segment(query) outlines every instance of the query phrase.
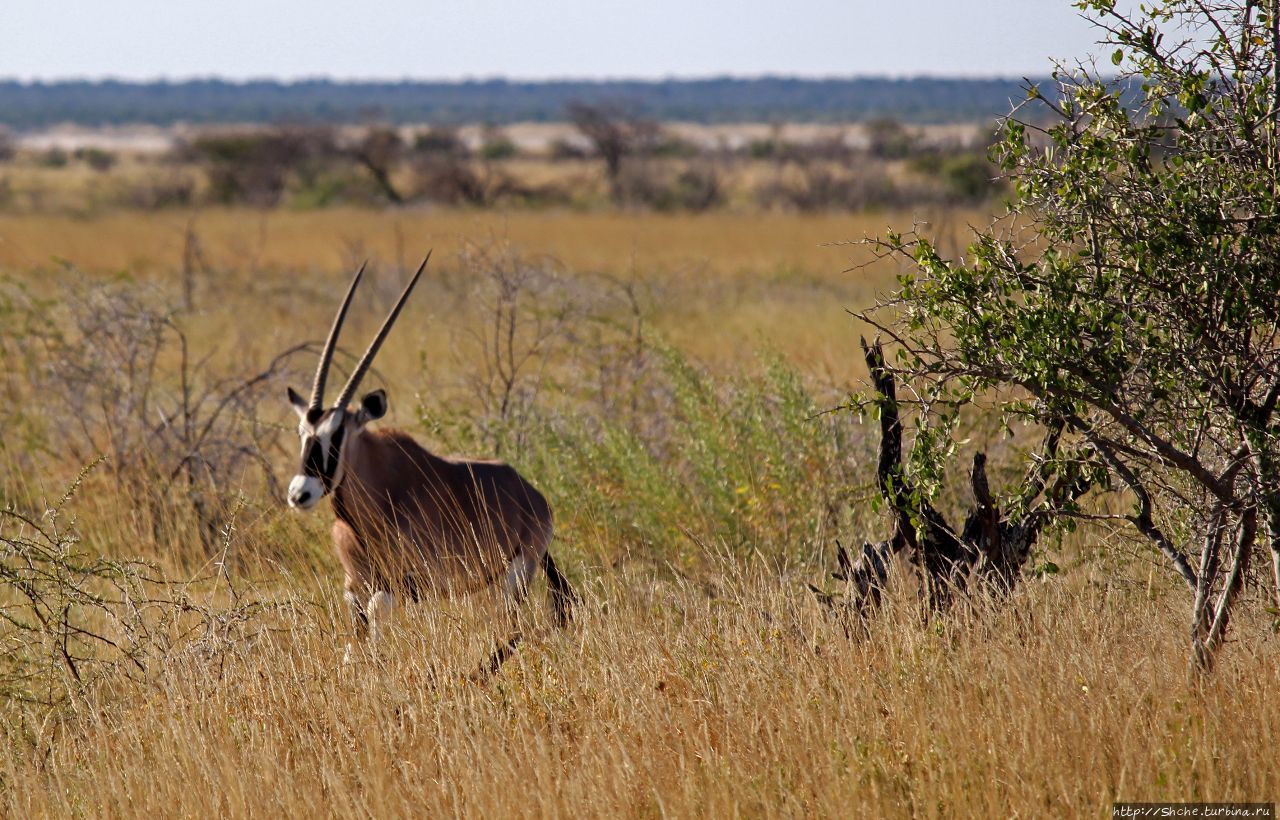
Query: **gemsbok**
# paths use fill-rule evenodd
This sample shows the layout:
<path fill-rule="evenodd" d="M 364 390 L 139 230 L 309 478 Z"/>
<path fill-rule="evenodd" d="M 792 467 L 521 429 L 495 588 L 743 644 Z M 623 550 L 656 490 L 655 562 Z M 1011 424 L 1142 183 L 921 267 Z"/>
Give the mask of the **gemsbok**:
<path fill-rule="evenodd" d="M 325 383 L 343 322 L 365 268 L 358 270 L 337 312 L 323 348 L 309 400 L 288 388 L 288 398 L 300 418 L 301 461 L 288 489 L 288 505 L 299 510 L 312 510 L 326 494 L 331 496 L 336 519 L 331 534 L 345 575 L 345 598 L 351 612 L 357 645 L 367 639 L 373 649 L 398 594 L 416 601 L 422 594 L 445 595 L 477 591 L 500 583 L 510 614 L 522 600 L 539 565 L 546 573 L 555 625 L 567 625 L 577 596 L 547 551 L 553 536 L 553 514 L 546 499 L 512 467 L 499 461 L 453 459 L 434 455 L 401 430 L 370 430 L 368 423 L 384 416 L 388 405 L 384 389 L 367 392 L 355 406 L 350 403 L 373 360 L 426 267 L 429 253 L 399 298 L 332 405 L 324 406 Z M 521 639 L 518 631 L 497 648 L 487 666 L 494 673 Z M 352 660 L 355 645 L 347 644 L 346 660 Z"/>

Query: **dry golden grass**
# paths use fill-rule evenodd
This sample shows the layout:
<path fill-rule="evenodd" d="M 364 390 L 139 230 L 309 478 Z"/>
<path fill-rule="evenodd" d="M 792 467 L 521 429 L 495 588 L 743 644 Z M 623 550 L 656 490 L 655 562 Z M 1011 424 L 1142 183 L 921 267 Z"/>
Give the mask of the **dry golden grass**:
<path fill-rule="evenodd" d="M 911 222 L 911 214 L 805 215 L 754 212 L 665 215 L 646 213 L 547 211 L 464 211 L 429 209 L 394 211 L 333 208 L 301 212 L 211 208 L 194 214 L 196 229 L 214 267 L 239 267 L 251 261 L 260 269 L 290 269 L 350 264 L 352 256 L 376 256 L 390 263 L 415 264 L 423 248 L 436 247 L 446 253 L 456 251 L 462 243 L 499 235 L 533 253 L 548 253 L 575 270 L 650 268 L 673 275 L 696 274 L 726 276 L 801 269 L 837 278 L 850 252 L 823 246 Z M 152 213 L 116 212 L 84 217 L 50 214 L 0 214 L 0 265 L 9 270 L 39 267 L 56 258 L 68 260 L 88 271 L 128 270 L 139 275 L 172 272 L 181 262 L 186 227 L 194 215 L 179 210 Z M 980 212 L 947 213 L 951 223 L 985 219 Z"/>
<path fill-rule="evenodd" d="M 1272 753 L 1280 742 L 1280 680 L 1273 645 L 1246 627 L 1247 641 L 1230 651 L 1214 679 L 1199 688 L 1189 685 L 1180 636 L 1181 606 L 1089 577 L 1070 585 L 1034 584 L 1003 611 L 945 623 L 922 623 L 911 611 L 893 610 L 876 621 L 872 640 L 850 640 L 800 591 L 800 578 L 772 579 L 749 568 L 729 567 L 713 579 L 714 598 L 694 586 L 612 575 L 593 585 L 572 631 L 535 638 L 488 686 L 463 681 L 491 628 L 481 609 L 420 607 L 398 621 L 398 637 L 374 660 L 343 669 L 332 622 L 322 612 L 301 616 L 268 641 L 215 663 L 190 655 L 175 658 L 147 684 L 103 695 L 46 741 L 47 757 L 0 759 L 9 816 L 473 816 L 727 817 L 732 816 L 1106 817 L 1112 800 L 1265 800 L 1280 788 Z"/>
<path fill-rule="evenodd" d="M 861 328 L 849 319 L 844 309 L 865 305 L 892 283 L 893 267 L 846 271 L 868 259 L 865 249 L 834 245 L 925 221 L 946 232 L 953 247 L 962 242 L 966 224 L 985 224 L 988 216 L 981 210 L 814 216 L 768 213 L 659 214 L 413 210 L 393 213 L 342 208 L 302 212 L 221 209 L 192 215 L 181 212 L 113 212 L 91 217 L 40 214 L 0 216 L 0 270 L 20 276 L 66 265 L 93 275 L 124 273 L 173 287 L 182 263 L 188 225 L 192 223 L 211 273 L 199 277 L 210 322 L 230 316 L 229 332 L 243 331 L 244 343 L 259 344 L 264 327 L 282 334 L 271 343 L 318 334 L 327 325 L 330 305 L 321 299 L 286 300 L 288 288 L 339 290 L 341 279 L 363 259 L 389 270 L 387 279 L 407 275 L 427 248 L 436 248 L 432 271 L 439 277 L 459 268 L 458 253 L 467 245 L 501 240 L 530 255 L 549 255 L 573 275 L 604 274 L 640 282 L 648 293 L 656 328 L 694 356 L 727 369 L 748 366 L 759 348 L 772 347 L 792 357 L 803 369 L 844 380 L 861 371 L 855 345 Z M 412 334 L 399 348 L 420 348 Z M 426 300 L 418 309 L 431 312 L 436 303 Z"/>
<path fill-rule="evenodd" d="M 850 638 L 804 589 L 824 576 L 821 554 L 797 566 L 713 530 L 716 519 L 783 541 L 794 531 L 800 488 L 750 484 L 730 489 L 730 519 L 712 505 L 685 536 L 709 556 L 696 571 L 672 567 L 677 545 L 628 540 L 626 522 L 594 520 L 623 505 L 584 512 L 587 501 L 640 489 L 680 510 L 686 495 L 717 489 L 730 466 L 752 478 L 789 464 L 808 465 L 810 482 L 831 481 L 839 466 L 812 461 L 833 452 L 770 441 L 768 425 L 724 418 L 759 465 L 723 464 L 735 439 L 713 442 L 687 485 L 654 488 L 664 475 L 640 463 L 626 482 L 597 465 L 553 476 L 558 451 L 543 452 L 530 479 L 554 496 L 561 536 L 552 550 L 586 598 L 574 627 L 561 634 L 547 629 L 541 581 L 525 611 L 532 638 L 486 686 L 463 681 L 488 650 L 499 621 L 486 598 L 403 607 L 380 657 L 341 667 L 346 628 L 338 568 L 328 543 L 329 512 L 293 516 L 252 482 L 229 545 L 240 595 L 282 604 L 257 640 L 204 641 L 170 653 L 137 680 L 108 678 L 59 720 L 8 703 L 9 746 L 0 756 L 0 813 L 9 816 L 712 816 L 1100 816 L 1114 800 L 1268 800 L 1280 792 L 1280 670 L 1273 624 L 1241 618 L 1213 678 L 1193 684 L 1186 667 L 1184 593 L 1160 565 L 1118 558 L 1110 535 L 1091 530 L 1046 547 L 1066 570 L 1024 584 L 1008 604 L 938 619 L 921 616 L 901 589 L 863 637 Z M 857 328 L 842 309 L 864 305 L 892 281 L 892 268 L 845 273 L 858 249 L 823 245 L 911 223 L 913 214 L 815 217 L 729 213 L 675 217 L 629 214 L 317 211 L 304 213 L 219 210 L 200 213 L 195 225 L 209 270 L 199 275 L 195 313 L 185 318 L 194 350 L 251 369 L 291 343 L 322 334 L 350 266 L 367 256 L 378 266 L 350 319 L 347 344 L 358 349 L 423 248 L 436 247 L 436 268 L 380 359 L 374 379 L 391 387 L 392 421 L 435 444 L 414 418 L 413 403 L 476 363 L 456 344 L 475 315 L 458 298 L 464 246 L 498 237 L 530 253 L 554 255 L 571 284 L 603 273 L 644 284 L 650 326 L 678 350 L 711 364 L 711 379 L 759 368 L 760 349 L 780 350 L 792 369 L 833 392 L 854 383 Z M 47 294 L 82 276 L 174 291 L 189 214 L 0 215 L 0 272 Z M 86 544 L 114 555 L 143 555 L 175 578 L 191 577 L 219 560 L 147 518 L 150 486 L 120 494 L 98 473 L 74 503 Z M 31 471 L 0 483 L 14 498 L 53 495 L 83 466 L 50 446 L 5 461 Z M 857 504 L 832 520 L 849 541 L 883 536 L 885 523 Z M 281 471 L 292 469 L 291 412 L 280 402 Z M 192 586 L 196 599 L 228 603 L 221 580 Z M 954 212 L 934 218 L 947 231 L 985 216 Z M 7 384 L 15 401 L 32 401 L 38 385 Z M 688 423 L 718 424 L 714 402 Z M 613 533 L 620 543 L 581 543 L 599 533 Z M 848 468 L 870 481 L 871 462 Z"/>

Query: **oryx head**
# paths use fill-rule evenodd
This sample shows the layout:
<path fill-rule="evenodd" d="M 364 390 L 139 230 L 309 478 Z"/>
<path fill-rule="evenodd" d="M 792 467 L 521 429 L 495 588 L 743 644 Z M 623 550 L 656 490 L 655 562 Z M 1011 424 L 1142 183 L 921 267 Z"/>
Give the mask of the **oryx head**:
<path fill-rule="evenodd" d="M 406 286 L 375 337 L 354 369 L 335 402 L 326 409 L 323 398 L 326 379 L 343 321 L 365 269 L 363 265 L 357 272 L 336 315 L 322 352 L 315 376 L 310 399 L 306 400 L 292 388 L 288 388 L 288 399 L 300 418 L 298 430 L 301 441 L 301 454 L 299 467 L 288 487 L 288 502 L 291 507 L 307 510 L 315 506 L 323 496 L 335 490 L 343 480 L 345 466 L 344 445 L 357 436 L 368 422 L 382 417 L 387 411 L 386 392 L 380 389 L 366 394 L 355 408 L 348 405 L 411 292 L 422 274 L 430 257 L 429 252 L 414 276 Z"/>

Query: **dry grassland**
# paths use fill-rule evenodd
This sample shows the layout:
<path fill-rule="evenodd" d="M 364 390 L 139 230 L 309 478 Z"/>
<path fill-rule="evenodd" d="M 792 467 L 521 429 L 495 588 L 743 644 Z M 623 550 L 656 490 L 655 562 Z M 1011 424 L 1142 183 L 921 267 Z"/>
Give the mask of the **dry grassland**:
<path fill-rule="evenodd" d="M 647 344 L 674 351 L 641 374 L 663 388 L 628 402 L 589 396 L 596 338 L 583 330 L 560 347 L 523 442 L 505 428 L 491 435 L 557 508 L 557 557 L 585 598 L 569 632 L 550 631 L 540 581 L 524 613 L 532 637 L 491 683 L 467 682 L 499 623 L 489 598 L 404 607 L 380 656 L 342 667 L 346 627 L 326 505 L 310 517 L 291 514 L 250 471 L 230 484 L 241 493 L 214 546 L 199 543 L 188 507 L 166 505 L 175 485 L 149 479 L 121 487 L 101 465 L 68 505 L 91 552 L 149 559 L 168 581 L 199 578 L 180 594 L 222 619 L 179 611 L 143 668 L 104 676 L 63 709 L 6 703 L 0 771 L 0 813 L 7 816 L 676 817 L 1109 817 L 1111 800 L 1273 800 L 1280 791 L 1280 669 L 1273 623 L 1240 619 L 1213 679 L 1196 683 L 1187 675 L 1184 594 L 1165 567 L 1108 532 L 1088 529 L 1043 545 L 1061 570 L 1029 580 L 1006 605 L 976 604 L 942 620 L 920 613 L 906 588 L 866 628 L 847 632 L 804 588 L 822 580 L 833 543 L 883 537 L 886 524 L 870 505 L 875 439 L 851 417 L 818 415 L 858 381 L 857 326 L 843 314 L 892 283 L 893 268 L 843 272 L 866 257 L 833 243 L 926 218 L 953 235 L 979 213 L 810 217 L 727 213 L 673 217 L 635 214 L 209 210 L 201 213 L 0 216 L 0 273 L 56 300 L 89 282 L 178 295 L 189 223 L 199 244 L 193 311 L 181 317 L 193 351 L 222 368 L 256 369 L 288 345 L 322 335 L 350 268 L 367 256 L 375 273 L 349 324 L 347 346 L 359 350 L 423 249 L 435 246 L 432 274 L 392 337 L 368 386 L 390 387 L 392 419 L 430 444 L 485 456 L 485 437 L 454 434 L 483 415 L 473 395 L 445 390 L 482 366 L 467 331 L 486 321 L 468 279 L 508 243 L 559 272 L 555 294 L 600 303 L 624 340 L 630 330 L 617 284 L 637 283 Z M 0 449 L 0 495 L 25 509 L 55 497 L 84 465 L 59 435 L 41 376 L 19 377 L 16 359 L 3 385 L 10 435 Z M 293 471 L 292 414 L 282 399 L 262 406 L 274 470 Z M 1013 446 L 978 430 L 998 465 Z M 162 391 L 174 391 L 174 356 L 164 356 Z"/>
<path fill-rule="evenodd" d="M 433 267 L 442 278 L 460 270 L 459 253 L 469 247 L 506 243 L 530 256 L 543 256 L 571 276 L 605 275 L 640 285 L 658 328 L 682 349 L 713 364 L 748 366 L 760 347 L 774 347 L 793 356 L 806 371 L 846 378 L 862 367 L 855 354 L 859 326 L 848 319 L 844 308 L 866 304 L 892 282 L 893 268 L 846 270 L 869 259 L 864 250 L 835 245 L 917 222 L 928 223 L 951 238 L 950 247 L 962 246 L 968 224 L 985 224 L 984 212 L 943 210 L 879 214 L 810 216 L 766 213 L 679 215 L 515 211 L 511 212 L 420 210 L 395 213 L 348 209 L 295 212 L 222 209 L 197 214 L 120 212 L 89 217 L 0 214 L 0 270 L 16 273 L 68 268 L 94 276 L 124 274 L 173 287 L 182 265 L 190 226 L 198 239 L 203 269 L 197 276 L 208 322 L 230 307 L 236 343 L 268 348 L 324 331 L 340 281 L 365 258 L 385 272 L 385 291 L 395 292 L 395 277 L 407 275 L 427 248 L 436 248 Z M 420 348 L 414 334 L 430 331 L 405 325 L 400 350 Z M 422 299 L 417 316 L 437 316 L 438 303 Z"/>
<path fill-rule="evenodd" d="M 1280 682 L 1273 651 L 1251 633 L 1204 689 L 1188 686 L 1177 629 L 1183 616 L 1157 597 L 1100 583 L 1035 584 L 1007 610 L 965 623 L 923 624 L 911 612 L 893 611 L 875 623 L 873 640 L 850 640 L 797 591 L 800 578 L 769 579 L 754 568 L 731 567 L 715 578 L 715 598 L 695 586 L 621 575 L 589 584 L 589 602 L 571 633 L 532 642 L 488 687 L 463 682 L 468 662 L 483 653 L 484 618 L 422 609 L 400 621 L 400 638 L 379 663 L 343 668 L 324 609 L 289 622 L 287 631 L 214 665 L 191 653 L 173 657 L 148 685 L 103 694 L 48 740 L 47 757 L 1 760 L 10 816 L 247 816 L 902 817 L 1108 816 L 1111 800 L 1264 799 L 1275 794 Z"/>

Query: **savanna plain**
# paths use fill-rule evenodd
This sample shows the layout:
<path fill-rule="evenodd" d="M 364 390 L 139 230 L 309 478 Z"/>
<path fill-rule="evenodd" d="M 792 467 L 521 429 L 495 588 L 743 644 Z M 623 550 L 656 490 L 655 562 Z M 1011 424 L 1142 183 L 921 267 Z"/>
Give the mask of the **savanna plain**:
<path fill-rule="evenodd" d="M 851 308 L 867 307 L 901 271 L 848 241 L 919 223 L 956 254 L 990 209 L 940 205 L 922 209 L 813 214 L 731 209 L 691 215 L 632 211 L 323 208 L 0 213 L 0 490 L 6 511 L 0 534 L 44 549 L 50 574 L 6 588 L 0 811 L 10 817 L 121 816 L 1109 816 L 1112 800 L 1270 800 L 1280 793 L 1280 672 L 1274 621 L 1241 614 L 1212 677 L 1188 674 L 1185 599 L 1172 572 L 1122 531 L 1093 526 L 1044 539 L 1013 599 L 930 616 L 909 589 L 896 589 L 865 625 L 837 618 L 807 587 L 830 589 L 834 546 L 883 538 L 889 525 L 875 498 L 876 424 L 842 407 L 866 378 Z M 583 598 L 570 629 L 552 630 L 540 579 L 523 612 L 529 639 L 491 681 L 470 680 L 500 624 L 496 601 L 486 596 L 401 607 L 379 655 L 342 665 L 347 625 L 327 503 L 308 516 L 287 509 L 282 486 L 295 469 L 297 440 L 284 386 L 307 389 L 319 345 L 353 269 L 368 259 L 370 276 L 351 311 L 336 368 L 349 368 L 427 248 L 433 261 L 365 384 L 388 389 L 393 424 L 439 452 L 508 459 L 550 498 L 558 526 L 552 552 Z M 994 482 L 1009 481 L 1024 442 L 993 419 L 969 418 L 961 451 L 987 450 Z M 969 502 L 960 470 L 941 506 L 958 510 Z"/>

